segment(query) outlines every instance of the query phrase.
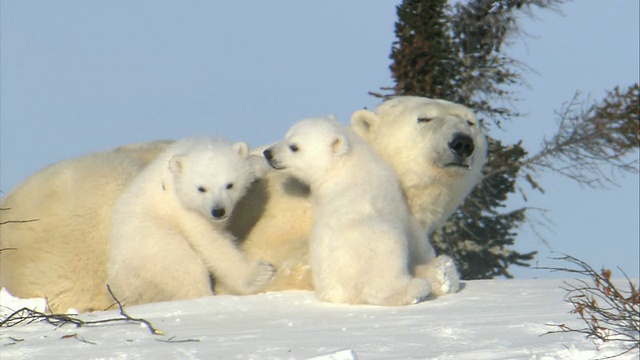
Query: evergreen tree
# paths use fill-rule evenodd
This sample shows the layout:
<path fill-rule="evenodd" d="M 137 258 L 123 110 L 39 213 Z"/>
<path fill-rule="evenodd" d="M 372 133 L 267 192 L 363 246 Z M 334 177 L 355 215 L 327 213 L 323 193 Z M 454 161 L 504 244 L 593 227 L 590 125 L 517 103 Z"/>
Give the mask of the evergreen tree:
<path fill-rule="evenodd" d="M 527 219 L 527 208 L 503 212 L 508 195 L 517 191 L 516 181 L 524 178 L 534 189 L 543 190 L 534 179 L 539 170 L 550 169 L 589 184 L 607 180 L 601 167 L 609 165 L 623 172 L 637 172 L 637 166 L 623 162 L 630 150 L 638 149 L 638 93 L 637 84 L 626 93 L 622 93 L 617 89 L 599 106 L 594 105 L 580 114 L 565 112 L 567 119 L 562 121 L 557 136 L 546 142 L 542 150 L 530 156 L 520 143 L 505 145 L 489 136 L 489 153 L 482 180 L 451 219 L 433 234 L 431 240 L 438 252 L 450 255 L 457 260 L 463 279 L 481 279 L 499 276 L 511 277 L 508 269 L 510 265 L 528 266 L 536 252 L 520 253 L 511 248 L 518 234 L 517 230 Z M 521 72 L 526 66 L 503 52 L 506 40 L 519 33 L 517 18 L 536 9 L 555 9 L 563 0 L 476 0 L 450 5 L 444 0 L 405 0 L 397 9 L 398 18 L 395 28 L 396 40 L 393 44 L 390 57 L 393 61 L 390 67 L 395 86 L 382 89 L 393 93 L 384 95 L 371 93 L 376 96 L 413 95 L 444 99 L 464 104 L 474 110 L 484 122 L 486 131 L 520 115 L 507 105 L 513 98 L 513 86 L 522 85 Z M 600 177 L 589 179 L 595 167 Z"/>

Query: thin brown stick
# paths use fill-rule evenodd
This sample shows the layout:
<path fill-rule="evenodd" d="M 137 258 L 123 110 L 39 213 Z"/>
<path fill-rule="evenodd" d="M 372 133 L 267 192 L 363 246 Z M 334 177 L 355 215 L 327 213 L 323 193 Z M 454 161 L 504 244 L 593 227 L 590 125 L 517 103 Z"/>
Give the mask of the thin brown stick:
<path fill-rule="evenodd" d="M 140 318 L 134 318 L 128 315 L 124 310 L 122 303 L 117 298 L 112 291 L 109 285 L 107 283 L 107 289 L 109 293 L 113 299 L 117 304 L 119 308 L 120 315 L 124 317 L 125 319 L 130 321 L 144 324 L 148 328 L 152 334 L 157 335 L 166 335 L 163 331 L 157 329 L 148 321 L 144 319 Z"/>
<path fill-rule="evenodd" d="M 0 225 L 10 224 L 17 223 L 26 223 L 38 221 L 41 219 L 30 219 L 28 220 L 9 220 L 1 222 L 0 221 Z"/>
<path fill-rule="evenodd" d="M 121 302 L 114 295 L 109 286 L 107 286 L 108 291 L 119 307 L 119 312 L 122 317 L 88 321 L 80 319 L 76 315 L 64 314 L 49 314 L 24 307 L 12 313 L 8 316 L 0 321 L 0 327 L 11 327 L 23 324 L 30 324 L 36 322 L 45 322 L 56 327 L 60 327 L 71 323 L 77 327 L 82 327 L 114 322 L 129 322 L 144 324 L 153 335 L 166 335 L 163 331 L 157 329 L 147 320 L 140 318 L 135 318 L 126 313 Z"/>
<path fill-rule="evenodd" d="M 555 333 L 573 332 L 583 334 L 587 337 L 595 338 L 605 342 L 613 341 L 623 345 L 622 352 L 607 358 L 613 358 L 640 348 L 640 295 L 637 288 L 625 273 L 620 269 L 628 284 L 628 289 L 622 289 L 611 280 L 612 271 L 603 268 L 599 273 L 585 262 L 569 255 L 565 255 L 555 259 L 566 261 L 578 267 L 574 268 L 538 267 L 555 272 L 565 272 L 585 276 L 589 279 L 575 279 L 576 283 L 564 282 L 562 289 L 566 291 L 565 300 L 573 306 L 571 314 L 578 314 L 585 327 L 574 327 L 564 324 L 548 324 L 558 329 L 549 331 L 543 335 Z"/>

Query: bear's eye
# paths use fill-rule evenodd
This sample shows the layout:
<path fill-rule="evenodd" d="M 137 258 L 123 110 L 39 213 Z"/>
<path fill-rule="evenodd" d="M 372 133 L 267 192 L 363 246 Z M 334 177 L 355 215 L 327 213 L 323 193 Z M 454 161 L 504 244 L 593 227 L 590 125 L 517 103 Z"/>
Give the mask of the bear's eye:
<path fill-rule="evenodd" d="M 293 152 L 297 152 L 299 149 L 297 145 L 295 144 L 293 144 L 289 146 L 290 150 Z"/>
<path fill-rule="evenodd" d="M 468 125 L 472 127 L 476 126 L 474 125 L 476 124 L 471 121 L 467 121 Z"/>
<path fill-rule="evenodd" d="M 228 189 L 232 189 L 234 185 L 233 183 L 228 183 L 225 188 Z"/>
<path fill-rule="evenodd" d="M 207 192 L 207 189 L 205 187 L 200 186 L 197 190 L 201 193 L 203 193 Z"/>
<path fill-rule="evenodd" d="M 427 123 L 434 119 L 430 117 L 419 117 L 417 120 L 418 123 Z"/>

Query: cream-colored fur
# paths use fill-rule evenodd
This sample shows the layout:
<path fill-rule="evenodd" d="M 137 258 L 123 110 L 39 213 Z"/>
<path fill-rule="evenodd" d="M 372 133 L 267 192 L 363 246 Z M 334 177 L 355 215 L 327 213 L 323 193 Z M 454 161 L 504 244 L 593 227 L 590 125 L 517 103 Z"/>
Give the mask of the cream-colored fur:
<path fill-rule="evenodd" d="M 242 197 L 255 176 L 246 143 L 230 144 L 216 139 L 187 139 L 173 144 L 142 171 L 130 184 L 115 203 L 112 214 L 108 283 L 116 296 L 128 304 L 185 299 L 213 295 L 210 273 L 216 274 L 216 280 L 224 283 L 237 294 L 249 294 L 259 290 L 272 278 L 273 268 L 269 263 L 251 261 L 237 248 L 234 237 L 225 230 L 225 223 L 237 201 Z"/>
<path fill-rule="evenodd" d="M 108 247 L 111 207 L 120 193 L 145 165 L 144 161 L 127 153 L 118 154 L 108 151 L 56 163 L 31 176 L 2 201 L 0 215 L 0 259 L 0 283 L 15 296 L 24 298 L 47 297 L 50 312 L 66 312 L 70 307 L 81 311 L 106 309 L 112 302 L 106 290 Z"/>
<path fill-rule="evenodd" d="M 444 101 L 418 97 L 399 97 L 382 103 L 375 111 L 359 110 L 352 115 L 351 121 L 352 129 L 369 143 L 396 171 L 412 214 L 420 225 L 425 241 L 414 243 L 410 251 L 414 274 L 431 281 L 433 294 L 438 295 L 458 291 L 458 275 L 454 262 L 447 256 L 434 257 L 431 246 L 426 242 L 428 235 L 448 218 L 471 190 L 480 176 L 486 157 L 487 146 L 484 134 L 472 112 L 464 106 Z M 264 290 L 313 289 L 309 260 L 308 237 L 312 221 L 307 187 L 284 173 L 272 171 L 238 206 L 231 224 L 231 230 L 243 239 L 243 249 L 252 257 L 261 256 L 273 263 L 277 270 L 275 278 Z M 474 149 L 468 157 L 459 156 L 449 147 L 460 136 L 470 139 Z M 261 153 L 265 148 L 256 149 L 253 153 Z"/>
<path fill-rule="evenodd" d="M 309 237 L 311 266 L 315 293 L 321 300 L 330 302 L 395 306 L 413 304 L 426 298 L 431 289 L 429 281 L 411 276 L 408 250 L 410 242 L 421 242 L 425 240 L 416 219 L 410 214 L 394 170 L 361 138 L 349 129 L 342 126 L 333 118 L 304 119 L 293 126 L 283 141 L 264 150 L 264 155 L 272 167 L 301 179 L 310 186 L 313 217 L 313 226 Z"/>
<path fill-rule="evenodd" d="M 55 172 L 44 170 L 32 176 L 4 199 L 1 207 L 13 210 L 0 212 L 1 221 L 41 218 L 39 223 L 0 225 L 0 248 L 17 248 L 0 252 L 0 284 L 17 297 L 47 297 L 55 310 L 77 309 L 81 311 L 104 308 L 112 303 L 87 294 L 102 293 L 106 281 L 107 263 L 108 214 L 114 201 L 137 171 L 136 167 L 149 161 L 166 148 L 167 141 L 118 148 L 108 155 L 90 155 L 53 165 Z M 351 120 L 353 130 L 367 140 L 396 171 L 412 213 L 419 221 L 425 237 L 451 214 L 473 187 L 479 176 L 486 156 L 486 141 L 473 113 L 464 106 L 442 101 L 416 97 L 399 97 L 383 103 L 375 111 L 357 110 Z M 264 179 L 255 183 L 236 207 L 228 225 L 230 231 L 238 238 L 243 240 L 242 247 L 249 257 L 265 259 L 276 267 L 276 275 L 264 290 L 312 289 L 307 239 L 312 225 L 307 187 L 280 172 L 268 172 Z M 435 294 L 454 291 L 456 286 L 447 281 L 455 269 L 450 259 L 439 257 L 414 269 L 432 280 Z M 448 147 L 455 133 L 468 134 L 475 148 L 470 157 L 456 158 Z M 423 262 L 422 252 L 411 248 L 410 255 L 417 264 Z M 133 170 L 120 170 L 115 164 L 134 162 Z M 99 163 L 102 156 L 112 158 L 111 162 Z M 216 287 L 218 293 L 229 292 L 223 287 Z M 84 163 L 94 163 L 99 171 Z M 90 265 L 82 258 L 93 259 Z M 460 161 L 457 166 L 450 160 Z M 89 216 L 97 212 L 102 216 Z M 259 154 L 264 148 L 253 151 Z"/>

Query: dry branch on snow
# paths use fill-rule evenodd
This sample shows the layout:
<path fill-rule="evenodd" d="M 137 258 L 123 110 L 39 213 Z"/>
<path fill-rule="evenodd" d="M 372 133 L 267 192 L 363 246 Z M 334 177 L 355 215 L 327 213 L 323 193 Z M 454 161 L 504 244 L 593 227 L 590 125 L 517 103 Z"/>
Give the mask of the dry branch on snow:
<path fill-rule="evenodd" d="M 623 289 L 611 279 L 612 271 L 604 268 L 599 273 L 583 261 L 571 256 L 565 255 L 555 260 L 563 260 L 577 266 L 577 268 L 562 268 L 544 267 L 539 269 L 566 272 L 585 276 L 589 279 L 575 279 L 575 283 L 566 282 L 563 288 L 566 292 L 565 301 L 573 306 L 571 313 L 578 314 L 585 325 L 581 327 L 574 327 L 564 324 L 551 324 L 558 329 L 550 331 L 546 334 L 572 332 L 583 334 L 588 337 L 597 339 L 603 342 L 613 341 L 622 345 L 624 350 L 616 356 L 622 355 L 632 350 L 640 348 L 640 294 L 637 288 L 624 272 L 620 270 L 625 277 L 629 289 Z"/>
<path fill-rule="evenodd" d="M 49 314 L 24 307 L 12 313 L 4 319 L 0 320 L 0 328 L 4 327 L 9 328 L 21 324 L 30 324 L 36 322 L 46 322 L 56 327 L 60 327 L 71 323 L 77 327 L 82 327 L 107 323 L 119 322 L 143 324 L 154 335 L 164 335 L 164 332 L 155 328 L 149 321 L 141 318 L 135 318 L 126 313 L 120 300 L 117 299 L 107 284 L 108 291 L 118 306 L 121 317 L 115 318 L 110 318 L 98 320 L 83 320 L 72 314 Z"/>

